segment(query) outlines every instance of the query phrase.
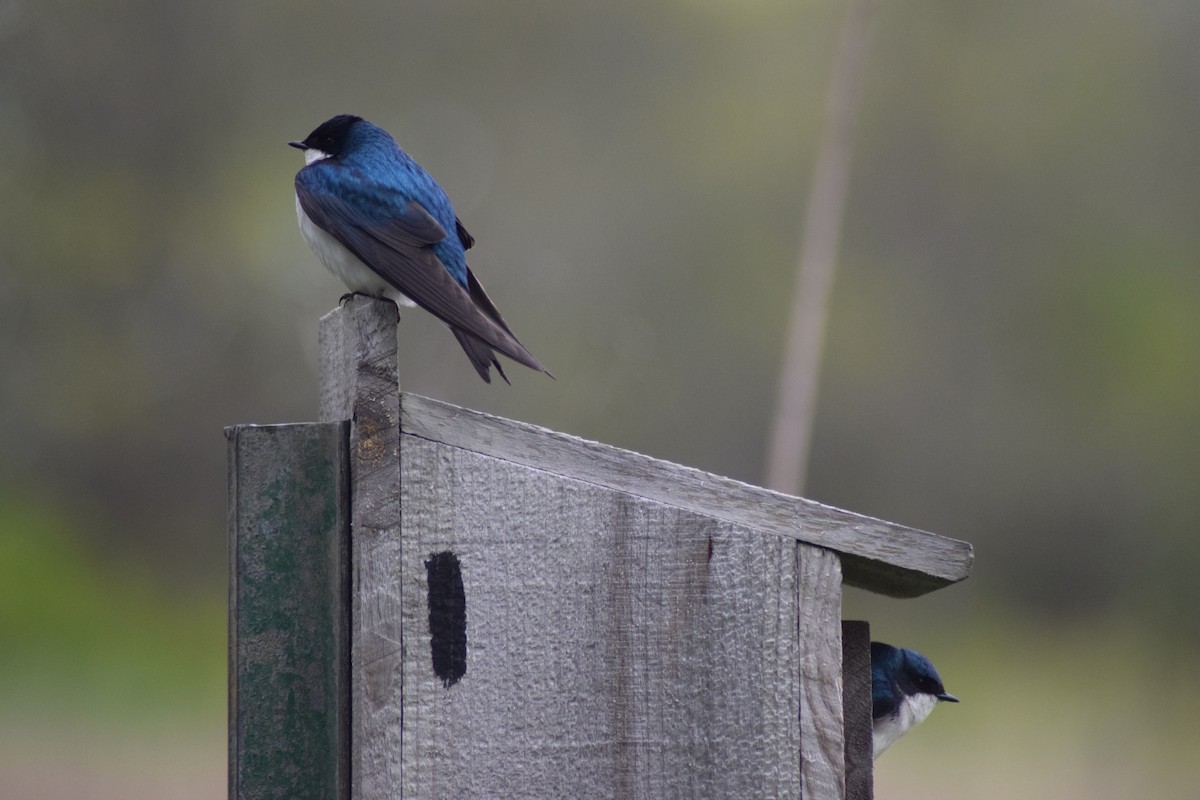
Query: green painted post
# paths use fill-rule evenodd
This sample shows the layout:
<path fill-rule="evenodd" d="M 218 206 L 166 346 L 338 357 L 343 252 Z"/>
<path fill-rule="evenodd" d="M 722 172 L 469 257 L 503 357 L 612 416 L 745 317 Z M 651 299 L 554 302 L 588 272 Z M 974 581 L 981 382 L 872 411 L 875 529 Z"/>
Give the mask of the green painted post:
<path fill-rule="evenodd" d="M 259 800 L 263 798 L 346 800 L 349 796 L 349 422 L 263 426 L 241 425 L 225 429 L 228 442 L 229 640 L 229 800 Z"/>

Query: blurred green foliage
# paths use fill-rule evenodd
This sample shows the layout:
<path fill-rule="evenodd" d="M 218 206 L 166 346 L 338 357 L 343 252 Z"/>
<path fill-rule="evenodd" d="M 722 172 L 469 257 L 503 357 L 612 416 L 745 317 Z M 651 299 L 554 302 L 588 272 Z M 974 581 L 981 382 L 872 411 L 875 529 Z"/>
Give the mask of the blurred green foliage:
<path fill-rule="evenodd" d="M 11 715 L 47 714 L 139 722 L 164 717 L 203 719 L 219 715 L 224 700 L 225 630 L 223 597 L 210 592 L 186 597 L 170 591 L 164 582 L 136 563 L 111 563 L 89 551 L 79 534 L 85 525 L 37 502 L 5 496 L 0 517 L 0 643 L 0 701 Z"/>
<path fill-rule="evenodd" d="M 482 386 L 443 327 L 412 311 L 400 323 L 404 388 L 752 481 L 759 480 L 797 251 L 797 235 L 842 5 L 828 2 L 480 3 L 471 1 L 314 3 L 0 2 L 0 191 L 0 602 L 0 683 L 16 705 L 123 717 L 219 712 L 223 693 L 225 424 L 314 418 L 316 321 L 343 291 L 307 251 L 295 229 L 291 181 L 300 157 L 285 145 L 334 113 L 357 112 L 384 126 L 447 187 L 477 244 L 471 263 L 524 342 L 557 374 L 557 383 L 513 370 L 514 387 Z M 876 7 L 807 493 L 825 502 L 974 542 L 979 564 L 970 582 L 909 603 L 850 594 L 846 613 L 872 618 L 878 636 L 927 650 L 968 703 L 935 716 L 908 749 L 939 729 L 972 748 L 986 715 L 1011 709 L 1002 763 L 976 747 L 955 798 L 988 794 L 969 778 L 1025 758 L 1046 739 L 1081 735 L 1112 718 L 1087 715 L 1130 680 L 1176 692 L 1200 660 L 1180 644 L 1199 635 L 1200 415 L 1200 149 L 1200 6 L 1190 0 L 980 4 L 921 1 Z M 1134 722 L 1142 775 L 1157 769 L 1155 717 L 1143 712 Z M 1085 770 L 1064 772 L 1060 796 L 1129 796 L 1088 781 Z M 1109 684 L 1084 686 L 1071 668 L 1073 654 L 1113 666 Z M 1000 707 L 1001 693 L 1036 676 L 1026 704 Z M 1039 710 L 1037 736 L 1013 714 Z M 1137 693 L 1139 707 L 1166 713 L 1162 703 Z"/>

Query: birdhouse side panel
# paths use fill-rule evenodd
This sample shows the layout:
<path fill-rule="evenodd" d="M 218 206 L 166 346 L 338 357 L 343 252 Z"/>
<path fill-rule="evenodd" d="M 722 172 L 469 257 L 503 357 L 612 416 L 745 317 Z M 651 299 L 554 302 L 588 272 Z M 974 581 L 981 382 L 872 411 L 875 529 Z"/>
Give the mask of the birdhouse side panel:
<path fill-rule="evenodd" d="M 800 786 L 798 634 L 795 543 L 662 503 L 414 436 L 403 436 L 401 446 L 403 680 L 394 702 L 403 704 L 402 761 L 404 797 L 799 797 Z"/>

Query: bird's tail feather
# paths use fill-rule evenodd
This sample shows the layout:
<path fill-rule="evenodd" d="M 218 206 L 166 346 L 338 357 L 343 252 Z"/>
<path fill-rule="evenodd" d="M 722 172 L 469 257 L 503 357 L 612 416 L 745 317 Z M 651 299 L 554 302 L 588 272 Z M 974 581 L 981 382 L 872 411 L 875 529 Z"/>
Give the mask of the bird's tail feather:
<path fill-rule="evenodd" d="M 491 346 L 481 338 L 469 332 L 456 328 L 451 328 L 454 335 L 466 353 L 472 364 L 482 379 L 486 382 L 491 383 L 489 368 L 493 365 L 502 379 L 511 385 Z"/>
<path fill-rule="evenodd" d="M 478 371 L 485 372 L 489 362 L 495 364 L 502 377 L 505 377 L 491 349 L 499 350 L 503 354 L 524 365 L 553 377 L 551 373 L 528 351 L 511 330 L 492 301 L 468 267 L 467 274 L 468 282 L 467 289 L 470 297 L 477 309 L 496 326 L 491 332 L 495 340 L 490 343 L 471 333 L 452 328 Z M 468 345 L 463 336 L 477 339 L 476 343 Z M 487 351 L 481 368 L 478 354 Z"/>

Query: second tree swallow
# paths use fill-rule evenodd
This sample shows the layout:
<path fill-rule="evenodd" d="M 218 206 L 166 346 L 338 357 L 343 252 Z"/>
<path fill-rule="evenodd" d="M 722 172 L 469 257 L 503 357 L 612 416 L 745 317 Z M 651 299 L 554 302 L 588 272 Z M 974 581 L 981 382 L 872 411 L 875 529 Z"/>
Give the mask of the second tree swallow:
<path fill-rule="evenodd" d="M 396 144 L 386 131 L 356 116 L 342 114 L 323 123 L 302 141 L 288 143 L 304 151 L 306 164 L 295 176 L 297 215 L 304 238 L 325 266 L 353 292 L 379 297 L 400 294 L 447 323 L 482 379 L 490 383 L 490 366 L 508 383 L 496 352 L 538 371 L 551 374 L 518 340 L 469 268 L 464 254 L 475 242 L 458 219 L 448 197 L 435 180 Z"/>
<path fill-rule="evenodd" d="M 902 735 L 925 719 L 940 702 L 959 702 L 957 697 L 947 693 L 938 673 L 930 661 L 918 652 L 878 642 L 871 642 L 873 742 L 873 757 L 877 758 Z"/>

